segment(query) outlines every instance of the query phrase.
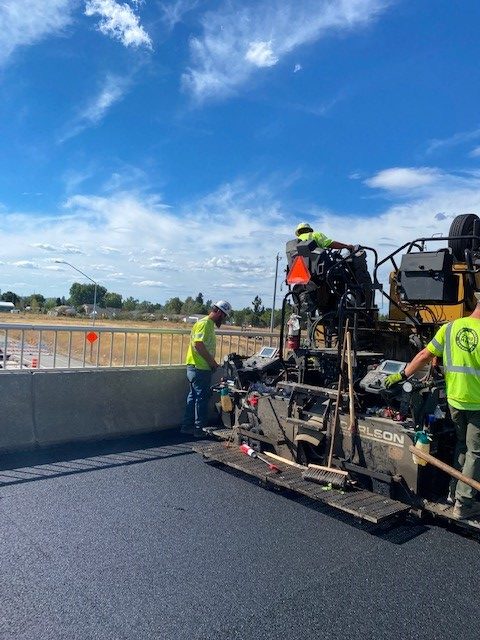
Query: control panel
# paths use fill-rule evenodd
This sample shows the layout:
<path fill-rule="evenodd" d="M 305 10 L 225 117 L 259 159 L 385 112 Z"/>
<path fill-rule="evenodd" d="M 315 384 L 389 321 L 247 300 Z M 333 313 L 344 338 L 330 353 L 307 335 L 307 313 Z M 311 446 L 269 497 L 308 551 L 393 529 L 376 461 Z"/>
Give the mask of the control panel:
<path fill-rule="evenodd" d="M 243 369 L 262 369 L 268 367 L 269 365 L 277 360 L 279 350 L 275 347 L 263 346 L 257 353 L 243 361 Z"/>
<path fill-rule="evenodd" d="M 361 388 L 371 393 L 378 394 L 381 392 L 385 391 L 384 380 L 390 375 L 394 373 L 401 373 L 405 368 L 407 364 L 406 362 L 391 360 L 384 360 L 374 369 L 369 371 L 359 383 Z"/>

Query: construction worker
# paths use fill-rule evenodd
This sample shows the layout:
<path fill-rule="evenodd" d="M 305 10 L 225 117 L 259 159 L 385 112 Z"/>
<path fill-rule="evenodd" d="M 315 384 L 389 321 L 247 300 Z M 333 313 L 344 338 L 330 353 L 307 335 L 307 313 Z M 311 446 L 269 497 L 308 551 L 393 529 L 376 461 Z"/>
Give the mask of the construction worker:
<path fill-rule="evenodd" d="M 313 230 L 309 223 L 303 222 L 296 226 L 295 234 L 298 239 L 302 241 L 315 240 L 317 244 L 320 248 L 341 249 L 347 249 L 350 251 L 354 251 L 354 245 L 350 244 L 345 244 L 328 238 L 323 233 Z"/>
<path fill-rule="evenodd" d="M 208 403 L 211 393 L 211 380 L 212 374 L 219 366 L 215 358 L 216 342 L 215 327 L 219 328 L 229 316 L 232 310 L 231 304 L 223 300 L 219 300 L 212 308 L 207 316 L 199 320 L 193 325 L 186 358 L 187 376 L 190 386 L 190 390 L 187 398 L 185 416 L 181 429 L 181 433 L 200 437 L 204 436 L 203 428 L 207 425 L 208 417 Z"/>
<path fill-rule="evenodd" d="M 402 373 L 392 374 L 386 378 L 385 385 L 388 388 L 407 378 L 437 357 L 442 357 L 446 384 L 447 396 L 451 417 L 456 429 L 457 438 L 454 465 L 465 476 L 480 481 L 480 294 L 476 293 L 477 306 L 471 315 L 443 325 L 426 347 L 415 356 Z M 480 513 L 480 504 L 475 501 L 476 491 L 465 483 L 451 479 L 448 502 L 454 502 L 453 516 L 458 519 L 467 519 Z"/>

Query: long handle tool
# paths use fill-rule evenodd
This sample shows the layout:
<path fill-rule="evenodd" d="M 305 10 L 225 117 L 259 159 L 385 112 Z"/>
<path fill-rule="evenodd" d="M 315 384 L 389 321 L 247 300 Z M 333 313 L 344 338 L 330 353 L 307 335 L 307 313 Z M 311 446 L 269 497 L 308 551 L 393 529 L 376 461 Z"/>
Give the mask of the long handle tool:
<path fill-rule="evenodd" d="M 303 479 L 322 484 L 329 484 L 334 487 L 339 488 L 343 488 L 346 483 L 348 473 L 342 470 L 332 467 L 332 460 L 335 440 L 339 418 L 339 412 L 343 383 L 343 372 L 345 361 L 345 357 L 348 346 L 348 340 L 349 336 L 348 327 L 348 320 L 347 318 L 342 348 L 338 386 L 334 416 L 330 429 L 330 442 L 329 453 L 327 461 L 327 466 L 322 466 L 309 464 L 307 469 L 302 475 Z"/>
<path fill-rule="evenodd" d="M 269 460 L 258 453 L 252 448 L 246 444 L 242 444 L 239 449 L 246 455 L 250 457 L 255 458 L 267 464 L 270 470 L 276 472 L 280 472 L 281 470 L 280 468 Z"/>
<path fill-rule="evenodd" d="M 440 469 L 446 473 L 470 486 L 480 492 L 480 483 L 473 479 L 465 476 L 461 472 L 440 460 L 433 456 L 412 445 L 408 448 L 415 456 Z"/>

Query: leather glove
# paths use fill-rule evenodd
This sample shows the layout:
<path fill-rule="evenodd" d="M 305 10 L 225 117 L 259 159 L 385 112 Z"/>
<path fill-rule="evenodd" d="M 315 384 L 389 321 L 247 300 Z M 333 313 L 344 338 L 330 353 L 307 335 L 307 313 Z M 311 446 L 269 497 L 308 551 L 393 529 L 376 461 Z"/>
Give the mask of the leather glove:
<path fill-rule="evenodd" d="M 384 382 L 384 386 L 388 389 L 402 381 L 406 379 L 404 373 L 394 373 L 387 376 L 387 377 Z"/>

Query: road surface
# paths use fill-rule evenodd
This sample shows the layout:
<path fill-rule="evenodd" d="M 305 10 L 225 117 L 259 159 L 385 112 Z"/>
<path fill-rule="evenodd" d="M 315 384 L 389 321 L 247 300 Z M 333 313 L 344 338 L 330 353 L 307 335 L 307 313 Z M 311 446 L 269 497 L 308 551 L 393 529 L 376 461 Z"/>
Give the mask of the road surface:
<path fill-rule="evenodd" d="M 313 508 L 279 493 L 271 492 L 242 477 L 205 464 L 186 442 L 160 434 L 0 457 L 0 598 L 0 638 L 7 640 L 144 640 L 279 640 L 413 639 L 432 640 L 447 639 L 478 640 L 477 590 L 480 567 L 480 548 L 477 542 L 436 526 L 400 527 L 385 533 L 373 533 L 347 517 Z"/>

